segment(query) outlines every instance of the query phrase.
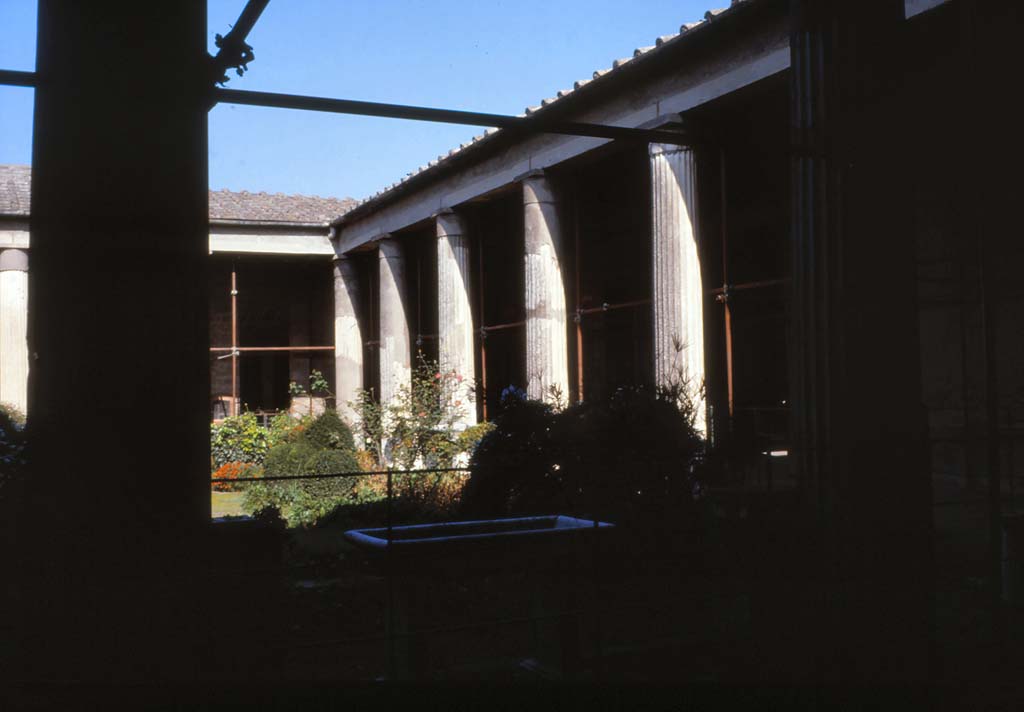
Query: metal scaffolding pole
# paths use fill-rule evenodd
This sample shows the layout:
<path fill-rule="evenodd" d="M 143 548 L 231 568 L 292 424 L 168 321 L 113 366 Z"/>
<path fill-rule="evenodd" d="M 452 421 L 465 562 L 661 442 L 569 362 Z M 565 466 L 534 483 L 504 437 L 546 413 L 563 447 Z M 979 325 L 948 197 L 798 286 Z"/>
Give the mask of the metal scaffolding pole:
<path fill-rule="evenodd" d="M 231 362 L 232 374 L 231 378 L 232 388 L 231 414 L 235 416 L 239 415 L 238 374 L 238 333 L 237 328 L 238 324 L 237 311 L 237 266 L 232 263 L 231 280 Z"/>

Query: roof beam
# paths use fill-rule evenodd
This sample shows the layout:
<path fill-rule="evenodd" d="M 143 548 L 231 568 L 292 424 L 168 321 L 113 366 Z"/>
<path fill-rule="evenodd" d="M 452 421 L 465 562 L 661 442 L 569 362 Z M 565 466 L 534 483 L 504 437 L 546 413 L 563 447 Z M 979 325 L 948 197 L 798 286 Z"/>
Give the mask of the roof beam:
<path fill-rule="evenodd" d="M 0 69 L 0 85 L 30 87 L 34 87 L 36 84 L 37 75 L 33 72 L 13 70 L 6 70 Z"/>
<path fill-rule="evenodd" d="M 515 116 L 362 101 L 275 93 L 215 88 L 212 95 L 216 102 L 366 116 L 500 128 L 525 134 L 546 133 L 620 140 L 629 140 L 648 143 L 652 142 L 683 145 L 690 145 L 693 139 L 680 132 L 652 129 L 645 129 L 576 122 L 561 122 L 534 116 Z"/>

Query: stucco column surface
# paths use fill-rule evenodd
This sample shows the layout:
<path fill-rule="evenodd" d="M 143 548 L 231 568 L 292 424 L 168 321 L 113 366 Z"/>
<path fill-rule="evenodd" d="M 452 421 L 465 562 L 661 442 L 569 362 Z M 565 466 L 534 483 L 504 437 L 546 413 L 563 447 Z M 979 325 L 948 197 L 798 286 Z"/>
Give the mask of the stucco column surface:
<path fill-rule="evenodd" d="M 28 255 L 26 251 L 14 249 L 0 251 L 0 401 L 11 405 L 27 415 L 27 386 L 29 362 L 27 339 L 28 297 Z"/>
<path fill-rule="evenodd" d="M 411 354 L 409 329 L 406 311 L 405 279 L 405 261 L 399 241 L 393 238 L 385 238 L 378 242 L 379 268 L 379 342 L 381 403 L 386 404 L 392 401 L 400 388 L 411 384 Z"/>
<path fill-rule="evenodd" d="M 357 316 L 357 306 L 360 300 L 358 274 L 354 262 L 342 255 L 334 259 L 334 312 L 336 409 L 349 424 L 355 423 L 355 414 L 349 404 L 355 400 L 358 391 L 363 388 L 363 339 Z"/>
<path fill-rule="evenodd" d="M 455 393 L 450 395 L 454 402 L 450 404 L 462 412 L 461 425 L 468 426 L 476 423 L 476 409 L 469 401 L 468 396 L 475 381 L 474 342 L 474 329 L 470 298 L 470 282 L 471 268 L 469 240 L 464 231 L 464 222 L 458 214 L 448 211 L 436 216 L 437 248 L 439 359 L 440 368 L 445 372 L 454 371 L 461 379 Z"/>
<path fill-rule="evenodd" d="M 568 361 L 568 347 L 565 292 L 559 254 L 562 237 L 562 230 L 557 212 L 557 206 L 549 179 L 541 173 L 534 173 L 523 178 L 525 249 L 526 372 L 528 396 L 533 399 L 551 400 L 552 390 L 560 391 L 563 399 L 568 400 L 569 392 Z"/>
<path fill-rule="evenodd" d="M 649 148 L 652 200 L 654 354 L 656 383 L 660 386 L 683 384 L 696 408 L 696 425 L 701 434 L 706 432 L 706 411 L 703 389 L 705 377 L 703 313 L 703 291 L 698 250 L 696 202 L 697 181 L 695 157 L 692 149 L 662 144 L 651 144 Z"/>

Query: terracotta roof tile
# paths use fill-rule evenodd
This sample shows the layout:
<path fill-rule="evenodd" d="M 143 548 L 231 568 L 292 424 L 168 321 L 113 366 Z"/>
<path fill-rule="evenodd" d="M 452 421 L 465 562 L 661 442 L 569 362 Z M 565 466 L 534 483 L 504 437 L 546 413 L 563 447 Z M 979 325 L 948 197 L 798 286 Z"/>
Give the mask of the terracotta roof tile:
<path fill-rule="evenodd" d="M 210 220 L 230 220 L 264 222 L 283 222 L 327 224 L 355 206 L 355 201 L 350 198 L 341 199 L 313 196 L 258 192 L 218 190 L 209 192 Z"/>
<path fill-rule="evenodd" d="M 30 182 L 31 172 L 29 166 L 21 165 L 0 165 L 0 214 L 29 216 L 30 204 Z"/>

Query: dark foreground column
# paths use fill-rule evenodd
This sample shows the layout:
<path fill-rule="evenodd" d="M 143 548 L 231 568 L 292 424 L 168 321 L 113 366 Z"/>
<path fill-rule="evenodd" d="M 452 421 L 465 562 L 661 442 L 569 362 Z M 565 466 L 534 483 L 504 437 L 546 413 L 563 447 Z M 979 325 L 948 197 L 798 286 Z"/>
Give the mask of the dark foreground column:
<path fill-rule="evenodd" d="M 32 278 L 29 288 L 29 353 L 30 469 L 19 526 L 20 642 L 21 677 L 47 681 L 153 682 L 195 679 L 203 667 L 206 595 L 199 579 L 207 549 L 203 537 L 209 526 L 209 377 L 207 281 L 206 3 L 73 2 L 40 0 L 38 30 L 38 87 L 35 91 L 32 203 Z"/>
<path fill-rule="evenodd" d="M 869 4 L 796 2 L 792 21 L 793 235 L 792 371 L 793 455 L 815 532 L 805 539 L 806 573 L 814 575 L 817 597 L 798 614 L 813 617 L 793 626 L 804 630 L 822 682 L 863 682 L 922 680 L 928 675 L 931 608 L 931 497 L 922 399 L 914 234 L 905 197 L 905 144 L 909 131 L 902 85 L 903 2 Z"/>

